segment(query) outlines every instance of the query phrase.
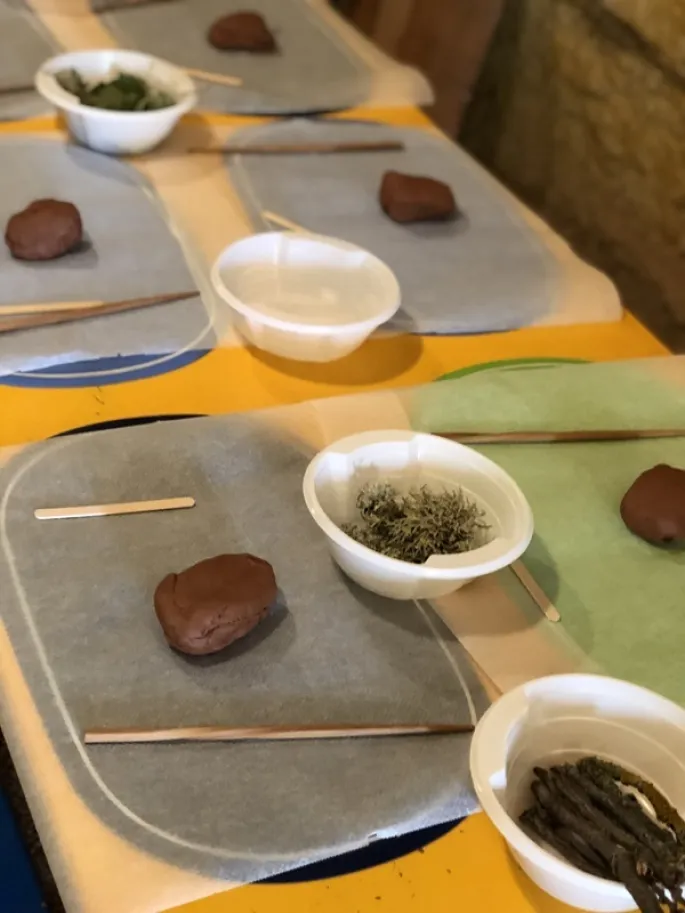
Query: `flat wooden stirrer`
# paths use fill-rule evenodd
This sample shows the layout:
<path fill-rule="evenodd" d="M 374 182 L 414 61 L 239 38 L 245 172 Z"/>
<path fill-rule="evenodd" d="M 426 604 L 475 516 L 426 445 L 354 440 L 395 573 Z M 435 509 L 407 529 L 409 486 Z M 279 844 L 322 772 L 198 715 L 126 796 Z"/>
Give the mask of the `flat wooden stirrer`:
<path fill-rule="evenodd" d="M 242 78 L 198 69 L 185 67 L 184 72 L 192 78 L 201 81 L 232 87 L 239 87 L 243 85 Z"/>
<path fill-rule="evenodd" d="M 195 507 L 195 499 L 191 497 L 175 498 L 129 502 L 38 509 L 34 511 L 35 518 L 41 520 L 50 520 L 100 517 L 185 509 Z"/>
<path fill-rule="evenodd" d="M 261 214 L 263 218 L 275 225 L 279 226 L 287 230 L 297 233 L 302 233 L 307 234 L 306 229 L 302 226 L 277 213 L 267 210 L 263 210 Z"/>
<path fill-rule="evenodd" d="M 325 740 L 356 738 L 368 738 L 471 733 L 474 728 L 472 724 L 411 724 L 365 725 L 346 724 L 332 725 L 325 724 L 294 727 L 284 726 L 266 726 L 229 728 L 217 726 L 203 726 L 160 729 L 117 729 L 87 730 L 84 735 L 84 743 L 90 744 L 168 743 L 192 741 L 231 742 L 254 741 L 280 741 Z"/>
<path fill-rule="evenodd" d="M 517 560 L 509 567 L 512 571 L 531 597 L 541 611 L 549 621 L 556 623 L 561 621 L 561 616 L 559 611 L 547 596 L 537 582 L 530 573 L 521 560 Z"/>

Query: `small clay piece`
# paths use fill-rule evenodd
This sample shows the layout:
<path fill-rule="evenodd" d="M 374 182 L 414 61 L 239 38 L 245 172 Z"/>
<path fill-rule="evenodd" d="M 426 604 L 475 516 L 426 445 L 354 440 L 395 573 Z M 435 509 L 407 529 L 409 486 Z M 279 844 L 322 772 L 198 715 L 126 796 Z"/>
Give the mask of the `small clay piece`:
<path fill-rule="evenodd" d="M 675 541 L 685 540 L 685 471 L 665 464 L 659 464 L 641 474 L 627 491 L 622 500 L 620 508 L 621 516 L 628 529 L 636 535 L 653 544 L 665 545 Z"/>
<path fill-rule="evenodd" d="M 210 44 L 219 50 L 236 51 L 243 51 L 257 53 L 273 53 L 278 49 L 274 36 L 261 15 L 255 12 L 237 12 L 222 17 L 215 21 L 210 28 L 207 36 Z"/>
<path fill-rule="evenodd" d="M 405 223 L 424 221 L 440 221 L 454 218 L 458 212 L 454 196 L 451 189 L 447 184 L 429 177 L 416 176 L 388 170 L 384 175 L 381 184 L 379 198 L 381 206 L 386 214 L 396 222 Z"/>
<path fill-rule="evenodd" d="M 199 655 L 215 653 L 248 634 L 266 615 L 277 594 L 277 588 L 274 573 L 270 564 L 264 560 L 248 554 L 225 554 L 204 560 L 177 574 L 168 574 L 157 587 L 154 596 L 155 611 L 169 645 L 186 654 Z"/>
<path fill-rule="evenodd" d="M 77 248 L 82 242 L 82 223 L 79 211 L 73 203 L 52 199 L 41 199 L 33 202 L 23 210 L 11 216 L 6 226 L 5 241 L 13 257 L 17 259 L 35 261 L 55 259 Z"/>

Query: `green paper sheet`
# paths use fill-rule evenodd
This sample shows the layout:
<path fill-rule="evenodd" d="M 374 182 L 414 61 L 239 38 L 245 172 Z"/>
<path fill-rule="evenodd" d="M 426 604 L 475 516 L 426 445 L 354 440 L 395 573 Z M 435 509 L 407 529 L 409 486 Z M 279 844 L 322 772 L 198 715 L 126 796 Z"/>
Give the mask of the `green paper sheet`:
<path fill-rule="evenodd" d="M 636 682 L 685 704 L 685 677 L 681 655 L 685 646 L 685 549 L 657 549 L 629 533 L 619 515 L 621 497 L 640 473 L 661 461 L 685 469 L 685 438 L 607 443 L 492 445 L 477 448 L 512 474 L 528 497 L 535 516 L 535 537 L 523 561 L 561 613 L 563 630 L 581 650 L 607 674 Z M 424 430 L 571 430 L 575 429 L 685 427 L 685 359 L 675 357 L 637 362 L 481 372 L 419 390 L 411 397 L 413 425 Z"/>

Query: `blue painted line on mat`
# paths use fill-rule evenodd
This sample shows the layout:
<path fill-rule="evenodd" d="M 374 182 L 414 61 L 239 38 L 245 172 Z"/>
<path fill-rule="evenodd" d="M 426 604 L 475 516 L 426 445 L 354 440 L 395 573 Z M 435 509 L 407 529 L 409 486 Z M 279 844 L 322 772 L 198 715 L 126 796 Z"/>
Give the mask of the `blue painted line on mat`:
<path fill-rule="evenodd" d="M 380 839 L 363 848 L 263 880 L 260 884 L 276 884 L 303 883 L 330 879 L 376 867 L 399 859 L 422 849 L 444 836 L 459 825 L 463 819 L 459 819 L 445 824 L 431 826 L 399 837 Z"/>
<path fill-rule="evenodd" d="M 46 908 L 43 902 L 38 882 L 32 867 L 29 855 L 22 842 L 13 816 L 4 794 L 0 791 L 0 910 L 4 913 L 45 913 Z"/>
<path fill-rule="evenodd" d="M 34 389 L 59 389 L 109 385 L 151 378 L 188 366 L 206 356 L 211 350 L 204 349 L 187 351 L 163 360 L 158 355 L 134 356 L 120 356 L 53 366 L 33 372 L 19 373 L 0 378 L 0 385 Z"/>

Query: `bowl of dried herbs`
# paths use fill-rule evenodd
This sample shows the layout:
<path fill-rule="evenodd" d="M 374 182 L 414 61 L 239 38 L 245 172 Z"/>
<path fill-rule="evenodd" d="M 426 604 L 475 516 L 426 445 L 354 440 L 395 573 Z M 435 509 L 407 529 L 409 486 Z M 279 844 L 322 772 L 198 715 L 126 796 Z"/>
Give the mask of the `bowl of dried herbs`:
<path fill-rule="evenodd" d="M 321 451 L 308 466 L 303 483 L 304 499 L 312 517 L 326 537 L 333 558 L 348 576 L 369 590 L 394 599 L 425 599 L 447 595 L 470 581 L 510 565 L 526 550 L 533 533 L 532 509 L 514 480 L 499 466 L 475 450 L 436 436 L 408 431 L 366 432 L 344 439 Z"/>
<path fill-rule="evenodd" d="M 137 52 L 112 49 L 68 53 L 52 58 L 41 67 L 36 76 L 36 88 L 64 117 L 71 134 L 81 144 L 100 152 L 116 155 L 138 154 L 152 150 L 169 135 L 182 115 L 196 104 L 196 92 L 192 81 L 182 69 L 162 60 Z"/>

